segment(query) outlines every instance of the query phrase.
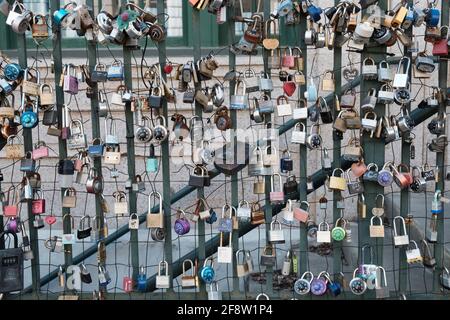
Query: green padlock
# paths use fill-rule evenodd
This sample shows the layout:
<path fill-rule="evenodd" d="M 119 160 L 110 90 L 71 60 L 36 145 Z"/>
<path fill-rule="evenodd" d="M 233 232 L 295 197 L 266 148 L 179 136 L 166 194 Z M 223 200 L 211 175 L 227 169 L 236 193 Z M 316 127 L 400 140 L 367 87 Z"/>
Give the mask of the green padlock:
<path fill-rule="evenodd" d="M 292 252 L 292 266 L 293 274 L 298 274 L 298 258 L 295 254 L 295 253 Z"/>
<path fill-rule="evenodd" d="M 155 153 L 154 146 L 152 143 L 150 146 L 150 155 L 146 160 L 146 172 L 150 173 L 151 172 L 157 172 L 158 170 L 158 161 L 155 156 Z"/>
<path fill-rule="evenodd" d="M 341 217 L 336 220 L 335 226 L 332 230 L 331 233 L 332 239 L 334 239 L 336 241 L 341 241 L 345 239 L 346 234 L 345 227 L 347 223 L 347 221 L 343 218 Z M 343 226 L 341 226 L 341 223 L 343 223 Z"/>

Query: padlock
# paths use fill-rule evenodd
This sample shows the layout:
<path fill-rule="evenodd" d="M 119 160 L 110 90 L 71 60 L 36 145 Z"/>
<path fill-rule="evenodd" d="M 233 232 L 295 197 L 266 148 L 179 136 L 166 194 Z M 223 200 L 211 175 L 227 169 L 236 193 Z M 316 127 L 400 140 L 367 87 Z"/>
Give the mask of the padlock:
<path fill-rule="evenodd" d="M 310 133 L 307 137 L 305 143 L 307 147 L 311 150 L 318 149 L 322 146 L 322 142 L 323 142 L 322 138 L 320 134 L 320 128 L 319 124 L 316 123 L 311 125 Z M 314 128 L 317 128 L 316 131 L 317 132 L 313 132 Z"/>
<path fill-rule="evenodd" d="M 378 70 L 377 66 L 372 58 L 369 57 L 369 58 L 364 59 L 362 67 L 362 71 L 361 74 L 365 80 L 373 80 L 378 78 Z"/>
<path fill-rule="evenodd" d="M 74 232 L 73 232 L 75 229 L 75 224 L 74 217 L 68 213 L 62 217 L 63 225 L 64 225 L 66 217 L 67 218 L 69 218 L 69 232 L 64 232 L 61 238 L 62 238 L 62 244 L 65 245 L 74 245 L 76 242 L 76 236 Z"/>
<path fill-rule="evenodd" d="M 182 209 L 178 209 L 177 212 L 177 218 L 174 223 L 174 229 L 177 234 L 181 236 L 182 235 L 187 234 L 190 230 L 190 225 L 189 221 L 186 217 L 186 213 Z"/>
<path fill-rule="evenodd" d="M 289 276 L 291 272 L 292 260 L 290 256 L 291 256 L 291 252 L 292 251 L 288 250 L 284 259 L 282 267 L 281 274 L 284 276 Z"/>
<path fill-rule="evenodd" d="M 265 168 L 263 161 L 263 157 L 262 152 L 259 146 L 253 150 L 253 151 L 251 156 L 249 160 L 248 169 L 248 175 L 250 176 L 254 176 L 265 175 L 270 172 L 270 176 L 272 171 L 270 166 L 266 166 Z M 255 184 L 254 187 L 254 193 L 256 190 L 260 190 L 261 186 L 258 186 L 258 189 L 255 189 Z M 264 194 L 264 187 L 262 187 L 263 192 Z"/>
<path fill-rule="evenodd" d="M 418 193 L 426 191 L 427 183 L 426 179 L 424 178 L 422 174 L 422 170 L 418 167 L 413 165 L 412 170 L 413 183 L 410 185 L 410 189 L 414 192 Z"/>
<path fill-rule="evenodd" d="M 406 230 L 406 226 L 404 218 L 401 216 L 395 216 L 393 222 L 393 232 L 394 244 L 396 247 L 405 246 L 409 245 L 409 237 Z M 397 234 L 396 219 L 400 220 L 400 226 L 402 229 L 402 235 Z"/>
<path fill-rule="evenodd" d="M 324 221 L 319 224 L 317 232 L 317 243 L 331 243 L 331 233 L 329 225 L 326 221 Z"/>
<path fill-rule="evenodd" d="M 222 294 L 220 290 L 219 292 L 218 282 L 216 281 L 209 283 L 208 300 L 222 300 Z"/>
<path fill-rule="evenodd" d="M 32 200 L 33 198 L 33 189 L 30 182 L 28 177 L 24 177 L 20 185 L 20 189 L 17 189 L 21 192 L 18 194 L 20 194 L 19 198 L 20 202 L 28 202 L 28 200 Z"/>
<path fill-rule="evenodd" d="M 322 90 L 325 91 L 330 91 L 334 92 L 335 90 L 335 83 L 333 71 L 329 70 L 326 70 L 323 76 L 322 85 Z"/>
<path fill-rule="evenodd" d="M 282 95 L 277 98 L 277 113 L 279 117 L 289 116 L 292 115 L 292 107 L 290 103 L 289 102 L 287 97 L 283 95 Z"/>
<path fill-rule="evenodd" d="M 89 170 L 87 179 L 86 180 L 86 190 L 88 193 L 92 193 L 97 194 L 102 193 L 104 186 L 104 181 L 102 176 L 100 176 L 96 168 L 92 167 Z"/>
<path fill-rule="evenodd" d="M 422 244 L 423 257 L 423 261 L 422 261 L 424 266 L 430 268 L 434 268 L 436 265 L 436 260 L 433 256 L 431 252 L 430 248 L 427 242 L 423 238 L 421 242 Z"/>
<path fill-rule="evenodd" d="M 237 213 L 237 217 L 240 219 L 242 219 L 246 220 L 251 218 L 251 209 L 249 204 L 248 201 L 244 200 L 241 200 L 239 203 L 236 213 Z"/>
<path fill-rule="evenodd" d="M 362 100 L 361 105 L 361 113 L 365 113 L 374 111 L 375 107 L 377 103 L 377 93 L 375 88 L 370 88 L 368 92 L 368 95 Z"/>
<path fill-rule="evenodd" d="M 236 264 L 237 276 L 239 277 L 243 277 L 247 276 L 250 272 L 246 257 L 247 257 L 247 251 L 240 249 L 236 251 Z M 239 257 L 239 253 L 242 253 L 242 257 L 240 260 Z"/>
<path fill-rule="evenodd" d="M 264 167 L 271 167 L 271 168 L 274 172 L 277 171 L 279 164 L 279 160 L 278 153 L 276 148 L 272 146 L 267 146 L 262 154 L 262 158 Z"/>
<path fill-rule="evenodd" d="M 253 193 L 256 194 L 263 194 L 265 193 L 265 189 L 264 182 L 259 178 L 261 177 L 257 176 L 256 175 L 255 180 L 253 183 Z"/>
<path fill-rule="evenodd" d="M 377 194 L 376 198 L 375 199 L 375 205 L 372 209 L 372 214 L 377 217 L 381 217 L 384 213 L 384 201 L 385 199 L 383 194 Z M 381 199 L 381 201 L 378 200 Z"/>
<path fill-rule="evenodd" d="M 378 174 L 377 180 L 380 185 L 384 187 L 387 187 L 391 185 L 394 179 L 392 172 L 387 168 L 391 168 L 391 164 L 392 165 L 390 162 L 386 162 L 383 167 L 382 170 L 379 171 Z"/>
<path fill-rule="evenodd" d="M 25 156 L 25 158 L 21 159 L 20 166 L 20 171 L 25 172 L 34 172 L 36 169 L 36 162 L 32 157 L 32 152 L 28 151 Z"/>
<path fill-rule="evenodd" d="M 365 219 L 367 214 L 367 206 L 365 202 L 365 199 L 364 194 L 360 193 L 362 194 L 358 194 L 357 207 L 357 212 L 360 218 Z"/>
<path fill-rule="evenodd" d="M 355 106 L 356 100 L 356 93 L 350 89 L 347 89 L 341 97 L 340 103 L 340 107 L 345 108 L 352 108 Z"/>
<path fill-rule="evenodd" d="M 104 163 L 107 164 L 119 165 L 120 163 L 121 157 L 120 146 L 118 143 L 116 146 L 112 145 L 106 145 L 105 151 L 104 154 Z"/>
<path fill-rule="evenodd" d="M 113 197 L 115 198 L 114 205 L 114 212 L 116 216 L 123 216 L 127 214 L 128 214 L 128 205 L 126 196 L 125 192 L 121 191 L 117 191 L 113 193 Z"/>
<path fill-rule="evenodd" d="M 168 271 L 169 266 L 167 262 L 168 261 L 160 261 L 158 265 L 158 274 L 156 277 L 156 288 L 161 289 L 166 288 L 164 289 L 170 288 L 171 284 L 171 279 L 169 275 L 169 269 Z M 164 270 L 164 274 L 163 272 L 162 270 Z M 164 268 L 161 267 L 164 266 Z"/>
<path fill-rule="evenodd" d="M 408 264 L 421 263 L 423 262 L 423 259 L 419 248 L 417 244 L 414 240 L 410 240 L 407 248 L 405 251 L 407 262 Z M 411 249 L 411 242 L 413 246 L 412 247 Z"/>
<path fill-rule="evenodd" d="M 426 163 L 422 166 L 421 175 L 426 181 L 435 181 L 436 179 L 434 170 L 429 168 L 429 167 L 428 163 Z"/>
<path fill-rule="evenodd" d="M 379 238 L 379 237 L 383 238 L 384 236 L 384 227 L 382 219 L 378 216 L 372 216 L 370 220 L 369 233 L 370 237 L 375 238 Z M 374 219 L 377 218 L 379 224 L 377 225 L 374 224 Z"/>
<path fill-rule="evenodd" d="M 282 190 L 282 179 L 280 174 L 276 173 L 274 173 L 271 177 L 271 190 L 269 195 L 271 203 L 276 203 L 283 202 L 284 200 L 284 193 Z M 273 181 L 275 176 L 278 176 L 279 188 L 277 192 L 274 186 L 274 181 Z"/>
<path fill-rule="evenodd" d="M 102 157 L 103 155 L 104 149 L 104 145 L 101 140 L 100 138 L 95 138 L 94 140 L 93 138 L 92 144 L 89 146 L 87 151 L 89 156 L 92 158 Z"/>
<path fill-rule="evenodd" d="M 259 90 L 262 91 L 272 91 L 273 89 L 273 82 L 272 80 L 266 72 L 262 71 L 259 77 L 258 78 L 258 82 Z"/>
<path fill-rule="evenodd" d="M 333 240 L 337 241 L 341 241 L 345 239 L 346 235 L 346 225 L 348 224 L 347 220 L 342 217 L 341 217 L 336 220 L 335 225 L 331 231 L 331 236 Z"/>
<path fill-rule="evenodd" d="M 164 219 L 163 202 L 161 194 L 158 192 L 154 191 L 149 194 L 148 199 L 148 211 L 146 219 L 147 227 L 148 228 L 164 228 Z M 151 212 L 154 210 L 151 204 L 151 200 L 152 196 L 159 199 L 159 205 L 156 212 Z"/>
<path fill-rule="evenodd" d="M 74 95 L 78 93 L 78 80 L 75 74 L 75 69 L 73 65 L 65 65 L 63 73 L 63 91 L 72 95 Z"/>
<path fill-rule="evenodd" d="M 90 79 L 91 81 L 96 83 L 99 82 L 103 82 L 107 81 L 108 77 L 108 73 L 107 70 L 106 65 L 101 63 L 97 63 L 94 67 L 92 71 L 90 73 Z"/>
<path fill-rule="evenodd" d="M 408 86 L 409 74 L 410 64 L 410 60 L 409 58 L 404 56 L 400 59 L 397 71 L 395 74 L 394 79 L 392 84 L 393 88 L 398 89 L 406 88 Z"/>
<path fill-rule="evenodd" d="M 282 231 L 281 223 L 276 220 L 275 220 L 270 223 L 269 237 L 269 243 L 274 244 L 280 244 L 285 243 L 285 239 L 283 229 Z M 276 224 L 277 226 L 277 227 L 275 226 Z"/>
<path fill-rule="evenodd" d="M 42 189 L 34 191 L 36 192 L 33 194 L 39 197 L 36 199 L 35 200 L 34 196 L 31 205 L 32 213 L 36 215 L 37 214 L 41 214 L 45 213 L 46 209 L 45 204 L 45 200 L 44 198 Z"/>
<path fill-rule="evenodd" d="M 157 116 L 155 119 L 156 123 L 157 123 L 155 127 L 154 125 L 153 132 L 153 136 L 155 140 L 161 143 L 161 142 L 165 141 L 168 137 L 168 130 L 166 126 L 166 119 L 162 116 Z"/>
<path fill-rule="evenodd" d="M 312 294 L 316 296 L 320 296 L 324 295 L 327 291 L 328 288 L 327 285 L 328 280 L 325 277 L 326 272 L 325 271 L 321 272 L 320 272 L 318 276 L 312 279 L 312 280 L 310 284 L 310 290 Z"/>
<path fill-rule="evenodd" d="M 316 100 L 316 104 L 319 108 L 320 116 L 323 124 L 326 124 L 333 123 L 333 114 L 326 100 L 321 96 L 319 96 L 317 102 Z"/>
<path fill-rule="evenodd" d="M 206 258 L 204 262 L 203 266 L 200 270 L 199 274 L 202 279 L 205 283 L 209 284 L 213 282 L 215 277 L 214 262 L 212 258 Z M 209 265 L 208 263 L 209 261 Z"/>
<path fill-rule="evenodd" d="M 307 89 L 304 94 L 304 95 L 308 102 L 313 102 L 317 101 L 318 93 L 317 88 L 314 83 L 314 81 L 312 77 L 309 77 L 309 86 L 308 84 Z"/>
<path fill-rule="evenodd" d="M 79 224 L 79 228 L 77 230 L 77 238 L 80 240 L 87 238 L 91 236 L 92 227 L 91 226 L 91 219 L 89 215 L 84 215 L 80 220 Z"/>
<path fill-rule="evenodd" d="M 343 170 L 339 168 L 335 168 L 333 171 L 329 181 L 329 188 L 334 190 L 345 191 L 346 189 L 346 181 L 344 177 L 343 178 L 344 172 Z M 335 174 L 338 171 L 342 172 L 340 177 L 335 175 Z"/>
<path fill-rule="evenodd" d="M 435 215 L 443 213 L 443 206 L 441 198 L 442 198 L 442 194 L 440 190 L 436 190 L 436 191 L 434 194 L 434 195 L 431 206 L 431 212 L 434 216 Z"/>
<path fill-rule="evenodd" d="M 150 108 L 160 108 L 162 107 L 163 97 L 163 90 L 160 86 L 156 86 L 152 88 L 150 93 L 148 97 L 148 104 Z"/>
<path fill-rule="evenodd" d="M 278 48 L 279 44 L 279 40 L 275 37 L 277 37 L 277 32 L 276 23 L 274 19 L 268 19 L 265 23 L 265 34 L 266 36 L 262 43 L 265 49 L 269 50 L 273 50 Z M 273 29 L 271 29 L 271 24 L 273 27 Z"/>
<path fill-rule="evenodd" d="M 270 245 L 263 247 L 263 251 L 260 258 L 260 265 L 268 267 L 272 267 L 276 265 L 276 254 L 275 247 L 271 245 Z"/>
<path fill-rule="evenodd" d="M 349 287 L 352 293 L 356 295 L 361 295 L 365 293 L 367 289 L 367 283 L 358 275 L 357 277 L 357 271 L 360 269 L 356 268 L 353 273 L 353 277 L 351 281 L 350 279 L 349 286 Z"/>
<path fill-rule="evenodd" d="M 390 293 L 389 288 L 386 277 L 386 272 L 384 268 L 380 266 L 378 266 L 376 270 L 377 274 L 377 276 L 375 279 L 375 286 L 376 298 L 379 299 L 383 299 L 388 298 L 390 297 Z"/>
<path fill-rule="evenodd" d="M 394 92 L 392 91 L 392 87 L 388 84 L 383 84 L 378 92 L 377 101 L 379 103 L 389 104 L 393 102 L 394 100 Z"/>
<path fill-rule="evenodd" d="M 98 268 L 98 277 L 99 287 L 102 288 L 106 288 L 109 283 L 111 282 L 111 278 L 108 271 L 106 269 L 104 265 L 99 265 Z"/>
<path fill-rule="evenodd" d="M 302 144 L 306 144 L 306 131 L 305 126 L 302 122 L 298 122 L 295 126 L 293 132 L 292 130 L 291 142 L 293 143 Z"/>
<path fill-rule="evenodd" d="M 124 70 L 122 62 L 118 60 L 115 60 L 109 67 L 107 73 L 107 80 L 110 81 L 123 81 L 124 77 Z"/>
<path fill-rule="evenodd" d="M 39 120 L 37 112 L 37 103 L 35 103 L 27 102 L 23 107 L 23 111 L 20 117 L 20 123 L 23 127 L 24 128 L 31 129 L 35 127 L 36 127 L 39 122 Z"/>
<path fill-rule="evenodd" d="M 349 194 L 359 194 L 364 192 L 364 184 L 360 181 L 358 180 L 354 181 L 350 178 L 350 174 L 351 168 L 350 168 L 346 171 L 347 181 L 348 179 L 347 185 L 347 189 L 348 187 Z"/>
<path fill-rule="evenodd" d="M 255 44 L 261 43 L 260 42 L 262 38 L 261 26 L 263 22 L 261 16 L 257 14 L 254 14 L 251 19 L 253 20 L 252 24 L 248 26 L 247 30 L 244 33 L 244 39 L 249 42 Z"/>
<path fill-rule="evenodd" d="M 131 213 L 129 217 L 128 224 L 128 228 L 131 230 L 138 230 L 139 228 L 139 216 L 135 213 Z"/>
<path fill-rule="evenodd" d="M 431 243 L 436 243 L 437 241 L 438 236 L 437 231 L 437 215 L 433 213 L 430 219 L 430 224 L 426 231 L 426 240 Z"/>
<path fill-rule="evenodd" d="M 314 274 L 309 271 L 305 271 L 300 278 L 295 281 L 294 286 L 294 290 L 297 294 L 301 295 L 305 295 L 309 293 L 309 291 L 310 293 L 311 283 L 314 278 Z M 309 281 L 307 277 L 307 276 L 309 276 Z"/>
<path fill-rule="evenodd" d="M 85 133 L 83 123 L 79 120 L 72 120 L 69 127 L 70 129 L 70 135 L 67 140 L 67 148 L 72 150 L 75 149 L 83 149 L 87 148 L 87 137 Z"/>
<path fill-rule="evenodd" d="M 433 56 L 447 56 L 449 52 L 449 47 L 448 42 L 449 42 L 448 38 L 449 32 L 449 27 L 447 26 L 441 26 L 440 29 L 441 37 L 442 38 L 433 43 L 433 48 L 432 52 Z"/>
<path fill-rule="evenodd" d="M 291 157 L 290 153 L 288 150 L 284 150 L 286 151 L 283 151 L 282 156 L 280 159 L 280 169 L 282 173 L 286 173 L 293 170 L 293 161 Z M 287 153 L 287 156 L 284 155 Z"/>
<path fill-rule="evenodd" d="M 232 248 L 232 232 L 229 232 L 229 239 L 228 246 L 225 246 L 223 242 L 223 233 L 225 232 L 220 232 L 220 240 L 219 245 L 217 251 L 217 259 L 218 263 L 232 263 L 232 257 L 233 253 Z"/>
<path fill-rule="evenodd" d="M 308 112 L 307 103 L 304 99 L 300 99 L 298 102 L 298 106 L 292 110 L 292 113 L 293 119 L 300 120 L 307 119 L 308 115 Z"/>
<path fill-rule="evenodd" d="M 49 84 L 45 83 L 41 85 L 39 89 L 40 103 L 41 106 L 50 106 L 55 104 L 55 96 L 53 92 L 53 89 Z"/>
<path fill-rule="evenodd" d="M 445 289 L 450 290 L 450 274 L 449 270 L 445 267 L 444 267 L 441 274 L 440 275 L 440 280 L 441 284 Z"/>
<path fill-rule="evenodd" d="M 125 105 L 125 104 L 122 100 L 122 96 L 126 89 L 126 86 L 124 85 L 119 85 L 116 90 L 112 95 L 111 98 L 111 104 L 120 107 L 124 107 Z"/>
<path fill-rule="evenodd" d="M 187 259 L 183 261 L 182 268 L 183 273 L 182 274 L 181 281 L 181 285 L 183 289 L 194 288 L 197 286 L 196 281 L 195 269 L 192 260 L 188 259 Z M 191 274 L 189 275 L 187 274 L 186 263 L 188 263 L 191 270 Z"/>
<path fill-rule="evenodd" d="M 394 79 L 392 79 L 392 75 L 389 66 L 389 64 L 384 60 L 379 63 L 378 74 L 378 81 L 381 82 L 390 82 Z"/>

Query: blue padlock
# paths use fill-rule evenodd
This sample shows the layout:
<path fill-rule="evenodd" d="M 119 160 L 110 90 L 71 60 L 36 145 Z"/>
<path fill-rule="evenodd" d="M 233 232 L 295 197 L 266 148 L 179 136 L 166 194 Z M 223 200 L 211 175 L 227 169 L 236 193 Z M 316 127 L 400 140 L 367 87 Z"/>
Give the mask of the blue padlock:
<path fill-rule="evenodd" d="M 305 93 L 305 98 L 306 98 L 308 102 L 316 102 L 317 100 L 317 89 L 314 83 L 314 81 L 312 77 L 310 77 L 310 82 Z"/>
<path fill-rule="evenodd" d="M 65 8 L 61 8 L 61 9 L 55 11 L 53 15 L 53 20 L 57 25 L 61 25 L 61 24 L 64 19 L 69 13 Z"/>
<path fill-rule="evenodd" d="M 200 271 L 200 277 L 204 282 L 208 284 L 212 283 L 215 277 L 215 271 L 213 267 L 213 262 L 212 258 L 207 258 L 206 260 L 205 258 L 204 264 L 201 270 Z M 210 261 L 210 263 L 208 266 L 208 261 Z"/>
<path fill-rule="evenodd" d="M 20 78 L 23 74 L 23 69 L 16 63 L 10 63 L 6 65 L 4 69 L 4 75 L 6 79 L 10 81 L 14 81 Z"/>
<path fill-rule="evenodd" d="M 277 12 L 279 16 L 286 16 L 289 12 L 293 10 L 293 4 L 291 0 L 283 0 L 278 4 L 277 8 Z"/>
<path fill-rule="evenodd" d="M 158 170 L 158 161 L 155 155 L 154 145 L 152 143 L 150 146 L 150 155 L 146 160 L 146 172 L 150 173 L 153 172 L 157 172 Z"/>
<path fill-rule="evenodd" d="M 307 10 L 308 12 L 308 13 L 315 23 L 321 20 L 322 9 L 313 5 L 309 5 Z"/>
<path fill-rule="evenodd" d="M 333 295 L 333 296 L 337 296 L 342 292 L 340 283 L 334 282 L 329 279 L 327 286 L 330 291 Z"/>
<path fill-rule="evenodd" d="M 20 118 L 21 124 L 24 128 L 33 128 L 37 126 L 38 122 L 38 116 L 34 109 L 34 107 L 32 103 L 26 103 L 28 104 L 24 107 L 24 111 L 22 114 Z"/>
<path fill-rule="evenodd" d="M 215 211 L 211 208 L 210 207 L 209 213 L 210 211 L 210 216 L 206 219 L 205 220 L 206 223 L 211 224 L 215 223 L 217 220 L 217 215 Z"/>
<path fill-rule="evenodd" d="M 137 279 L 137 289 L 142 292 L 145 292 L 147 287 L 147 279 L 145 271 L 145 267 L 142 265 L 141 264 L 140 269 Z"/>
<path fill-rule="evenodd" d="M 104 145 L 99 138 L 95 138 L 92 142 L 92 146 L 91 144 L 88 148 L 88 154 L 91 158 L 95 158 L 102 157 L 103 155 L 104 149 Z"/>
<path fill-rule="evenodd" d="M 432 199 L 431 212 L 433 214 L 439 214 L 443 213 L 443 205 L 441 200 L 442 194 L 440 190 L 436 190 L 433 200 Z"/>
<path fill-rule="evenodd" d="M 440 19 L 440 10 L 435 8 L 430 8 L 428 9 L 427 10 L 425 20 L 427 27 L 437 27 L 439 23 Z"/>
<path fill-rule="evenodd" d="M 409 29 L 411 27 L 415 20 L 416 15 L 415 14 L 415 10 L 414 12 L 413 8 L 409 7 L 406 15 L 401 27 L 405 30 Z"/>

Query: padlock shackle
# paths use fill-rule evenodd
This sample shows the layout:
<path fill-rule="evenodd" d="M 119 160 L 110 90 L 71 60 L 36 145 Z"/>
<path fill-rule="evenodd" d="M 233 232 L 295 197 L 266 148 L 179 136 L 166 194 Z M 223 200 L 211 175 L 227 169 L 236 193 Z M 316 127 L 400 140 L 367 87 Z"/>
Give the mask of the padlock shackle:
<path fill-rule="evenodd" d="M 304 279 L 306 280 L 310 283 L 312 282 L 314 278 L 314 274 L 310 271 L 305 271 L 302 275 L 300 279 Z M 311 276 L 310 277 L 310 279 L 308 280 L 306 278 L 307 275 Z"/>
<path fill-rule="evenodd" d="M 185 274 L 186 272 L 185 264 L 188 263 L 190 264 L 191 274 L 191 276 L 194 276 L 195 274 L 194 265 L 192 260 L 190 259 L 185 259 L 182 264 L 182 273 Z"/>
<path fill-rule="evenodd" d="M 148 209 L 150 214 L 151 212 L 152 207 L 151 202 L 152 196 L 157 197 L 159 200 L 159 214 L 162 213 L 163 209 L 163 206 L 162 197 L 160 193 L 156 191 L 153 191 L 149 194 L 148 199 Z"/>
<path fill-rule="evenodd" d="M 3 239 L 5 235 L 12 235 L 14 239 L 14 246 L 15 248 L 19 248 L 18 243 L 18 237 L 16 233 L 8 230 L 6 230 L 0 233 L 0 238 Z"/>
<path fill-rule="evenodd" d="M 385 198 L 383 194 L 377 194 L 376 198 L 375 199 L 375 205 L 378 206 L 378 198 L 381 198 L 381 204 L 379 208 L 384 208 L 384 206 Z"/>
<path fill-rule="evenodd" d="M 361 264 L 365 264 L 365 252 L 366 248 L 369 248 L 370 254 L 370 264 L 373 264 L 373 250 L 371 245 L 367 244 L 361 247 Z"/>
<path fill-rule="evenodd" d="M 63 224 L 66 218 L 67 215 L 70 219 L 71 230 L 73 230 L 75 227 L 75 222 L 74 217 L 69 213 L 65 213 L 67 214 L 64 214 L 62 218 L 62 220 Z"/>
<path fill-rule="evenodd" d="M 377 216 L 372 216 L 370 220 L 370 226 L 374 226 L 374 219 L 377 218 L 378 218 L 378 220 L 380 224 L 381 227 L 383 224 L 381 217 Z"/>
<path fill-rule="evenodd" d="M 164 265 L 165 274 L 163 275 L 168 276 L 168 265 L 167 261 L 163 260 L 164 261 L 160 261 L 158 265 L 158 275 L 161 276 L 161 270 L 162 270 L 161 266 Z"/>
<path fill-rule="evenodd" d="M 382 274 L 383 278 L 384 281 L 384 286 L 387 287 L 387 281 L 386 272 L 384 268 L 385 267 L 379 266 L 376 269 L 376 271 L 380 270 L 380 274 Z M 379 285 L 378 281 L 379 281 L 378 277 L 375 277 L 375 281 L 376 285 L 377 288 L 381 288 L 381 286 L 383 285 L 381 282 Z"/>
<path fill-rule="evenodd" d="M 404 218 L 401 216 L 397 216 L 393 218 L 393 226 L 394 236 L 398 236 L 396 225 L 396 220 L 398 219 L 400 220 L 403 227 L 403 230 L 404 234 L 402 235 L 407 235 L 406 226 Z"/>

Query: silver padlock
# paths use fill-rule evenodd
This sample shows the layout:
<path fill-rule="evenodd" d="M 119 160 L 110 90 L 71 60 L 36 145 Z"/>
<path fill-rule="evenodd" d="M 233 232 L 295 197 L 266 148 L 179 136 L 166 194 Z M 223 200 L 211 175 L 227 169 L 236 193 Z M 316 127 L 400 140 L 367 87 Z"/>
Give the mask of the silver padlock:
<path fill-rule="evenodd" d="M 287 276 L 290 274 L 291 270 L 292 260 L 290 256 L 291 254 L 290 250 L 288 250 L 285 257 L 283 262 L 281 274 L 285 276 Z"/>
<path fill-rule="evenodd" d="M 397 70 L 396 74 L 395 74 L 392 86 L 397 89 L 406 88 L 408 85 L 409 78 L 410 60 L 409 58 L 405 56 L 400 59 Z"/>
<path fill-rule="evenodd" d="M 393 229 L 394 237 L 393 235 L 394 240 L 394 244 L 396 247 L 409 245 L 409 237 L 406 230 L 406 226 L 404 218 L 401 216 L 397 216 L 395 217 L 394 218 L 393 225 Z M 402 229 L 403 234 L 400 236 L 397 232 L 396 221 L 397 219 L 400 220 L 400 226 Z"/>
<path fill-rule="evenodd" d="M 219 290 L 218 282 L 215 281 L 209 284 L 208 299 L 209 300 L 222 300 L 222 294 Z"/>

